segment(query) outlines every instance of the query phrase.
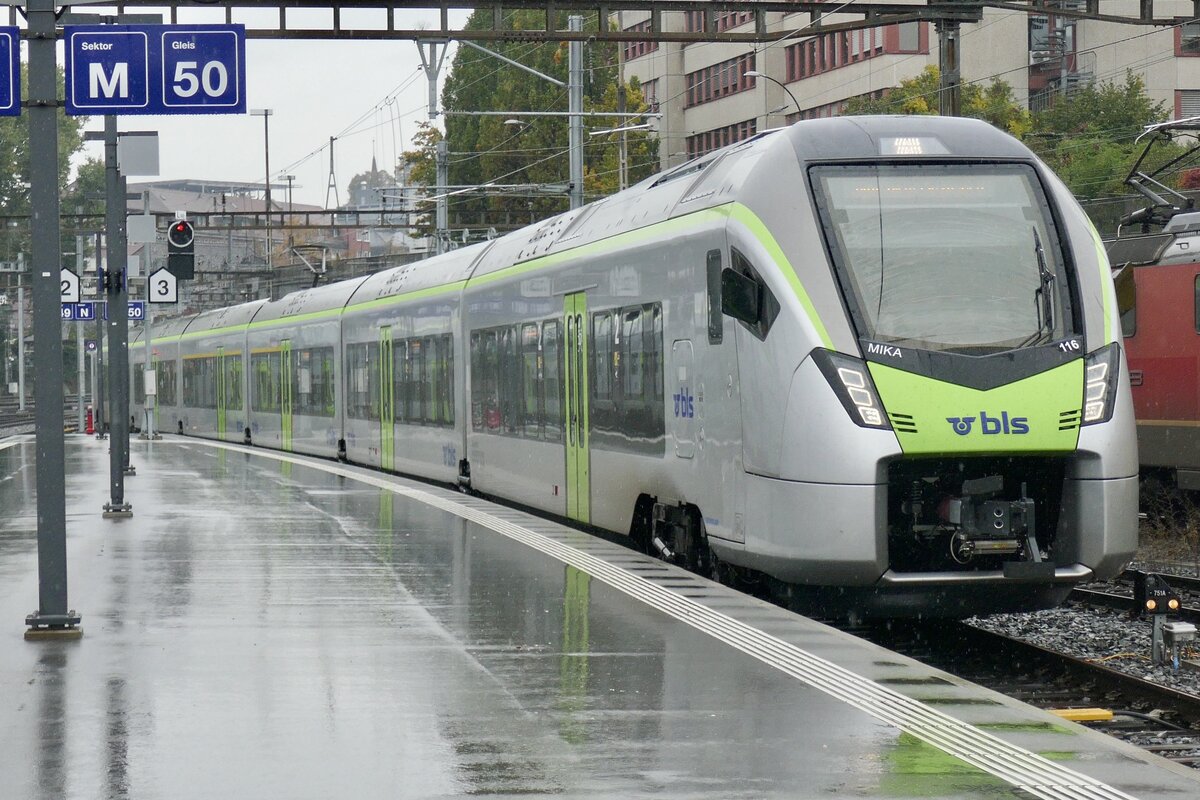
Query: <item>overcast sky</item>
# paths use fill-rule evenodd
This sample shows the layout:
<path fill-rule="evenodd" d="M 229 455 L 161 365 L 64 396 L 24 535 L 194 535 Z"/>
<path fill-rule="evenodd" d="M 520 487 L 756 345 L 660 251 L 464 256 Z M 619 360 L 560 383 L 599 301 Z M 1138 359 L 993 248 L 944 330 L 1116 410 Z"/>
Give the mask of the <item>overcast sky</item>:
<path fill-rule="evenodd" d="M 369 169 L 374 155 L 381 170 L 391 167 L 397 153 L 409 148 L 419 122 L 428 120 L 428 87 L 416 44 L 409 40 L 336 42 L 312 40 L 285 41 L 248 39 L 246 47 L 247 109 L 269 108 L 270 168 L 273 180 L 286 173 L 294 176 L 293 201 L 324 207 L 330 175 L 329 137 L 334 136 L 334 169 L 339 200 L 344 203 L 350 178 Z M 246 115 L 201 115 L 193 116 L 119 116 L 120 131 L 159 131 L 161 178 L 200 178 L 213 180 L 262 182 L 265 178 L 263 117 Z M 102 143 L 85 144 L 84 156 L 103 157 Z M 103 130 L 102 117 L 89 118 L 86 130 Z M 451 25 L 461 26 L 467 16 L 465 12 L 451 13 Z M 452 43 L 441 74 L 443 79 L 456 46 Z M 272 190 L 275 202 L 286 202 L 286 191 Z"/>

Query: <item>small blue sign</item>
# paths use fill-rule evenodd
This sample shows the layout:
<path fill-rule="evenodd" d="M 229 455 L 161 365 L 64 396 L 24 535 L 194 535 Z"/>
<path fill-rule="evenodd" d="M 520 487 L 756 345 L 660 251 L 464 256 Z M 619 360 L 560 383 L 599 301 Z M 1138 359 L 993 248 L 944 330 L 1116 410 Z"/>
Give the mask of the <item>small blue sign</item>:
<path fill-rule="evenodd" d="M 83 302 L 79 303 L 61 303 L 61 319 L 64 321 L 76 321 L 83 322 L 94 321 L 96 317 L 96 313 L 95 304 L 91 302 Z"/>
<path fill-rule="evenodd" d="M 15 27 L 2 26 L 0 30 L 0 116 L 19 116 L 21 112 L 20 99 L 20 64 L 19 60 L 20 48 L 19 30 Z"/>
<path fill-rule="evenodd" d="M 145 301 L 139 300 L 132 300 L 127 302 L 127 319 L 130 321 L 143 321 L 145 318 Z M 102 306 L 102 316 L 106 322 L 109 318 L 107 302 L 97 304 Z"/>
<path fill-rule="evenodd" d="M 94 339 L 85 339 L 85 352 L 91 353 L 97 351 L 98 347 L 98 341 Z"/>
<path fill-rule="evenodd" d="M 245 113 L 245 29 L 243 25 L 84 25 L 65 27 L 66 114 L 74 115 L 151 115 Z"/>

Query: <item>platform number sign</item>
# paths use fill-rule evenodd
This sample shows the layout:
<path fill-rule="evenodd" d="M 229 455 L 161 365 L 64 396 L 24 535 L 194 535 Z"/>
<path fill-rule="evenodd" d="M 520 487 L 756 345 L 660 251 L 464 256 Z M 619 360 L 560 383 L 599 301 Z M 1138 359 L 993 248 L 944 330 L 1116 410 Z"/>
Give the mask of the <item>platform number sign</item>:
<path fill-rule="evenodd" d="M 60 271 L 60 299 L 62 303 L 80 303 L 80 281 L 79 276 L 69 269 L 63 268 Z"/>
<path fill-rule="evenodd" d="M 83 25 L 65 27 L 66 113 L 73 115 L 119 114 L 152 115 L 246 113 L 245 84 L 245 29 L 243 25 Z"/>
<path fill-rule="evenodd" d="M 150 303 L 178 303 L 178 285 L 176 276 L 165 268 L 160 268 L 149 276 L 150 286 Z"/>

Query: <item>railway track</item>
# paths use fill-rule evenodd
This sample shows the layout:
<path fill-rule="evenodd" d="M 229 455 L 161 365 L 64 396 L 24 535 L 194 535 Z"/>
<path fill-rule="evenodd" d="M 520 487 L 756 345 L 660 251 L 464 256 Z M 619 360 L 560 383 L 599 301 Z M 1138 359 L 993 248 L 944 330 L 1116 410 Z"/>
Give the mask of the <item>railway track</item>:
<path fill-rule="evenodd" d="M 0 403 L 0 437 L 35 432 L 35 410 L 31 404 L 27 404 L 25 411 L 18 410 L 18 404 L 14 402 Z M 79 432 L 77 406 L 73 402 L 64 404 L 63 419 L 64 432 Z"/>
<path fill-rule="evenodd" d="M 872 626 L 854 633 L 973 682 L 1035 706 L 1056 712 L 1177 762 L 1200 770 L 1200 696 L 1090 660 L 964 623 L 942 623 L 904 627 Z"/>

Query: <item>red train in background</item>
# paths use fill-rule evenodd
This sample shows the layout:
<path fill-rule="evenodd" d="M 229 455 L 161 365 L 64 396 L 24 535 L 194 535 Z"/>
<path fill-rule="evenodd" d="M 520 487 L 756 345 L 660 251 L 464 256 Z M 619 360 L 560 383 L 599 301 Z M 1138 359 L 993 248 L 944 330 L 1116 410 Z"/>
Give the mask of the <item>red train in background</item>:
<path fill-rule="evenodd" d="M 1149 200 L 1148 205 L 1122 218 L 1117 238 L 1105 243 L 1114 271 L 1138 430 L 1139 457 L 1144 477 L 1156 473 L 1187 490 L 1200 490 L 1200 213 L 1193 200 L 1163 184 L 1163 178 L 1176 172 L 1200 151 L 1200 117 L 1150 126 L 1147 145 L 1125 182 Z M 1143 164 L 1156 145 L 1190 136 L 1194 142 L 1184 153 L 1151 171 L 1143 171 Z"/>

